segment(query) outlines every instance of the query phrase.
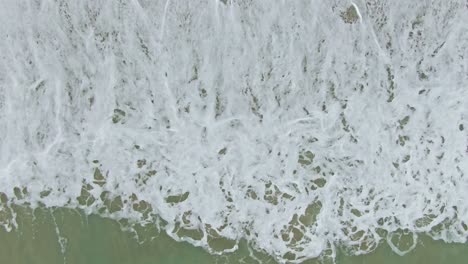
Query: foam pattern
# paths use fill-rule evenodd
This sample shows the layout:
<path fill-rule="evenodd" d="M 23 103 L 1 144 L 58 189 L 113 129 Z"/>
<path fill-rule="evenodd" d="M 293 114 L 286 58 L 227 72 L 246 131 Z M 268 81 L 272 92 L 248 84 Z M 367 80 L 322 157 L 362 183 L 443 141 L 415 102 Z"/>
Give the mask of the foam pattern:
<path fill-rule="evenodd" d="M 402 254 L 416 246 L 417 234 L 425 233 L 448 242 L 465 242 L 468 235 L 468 137 L 468 5 L 462 0 L 404 1 L 358 0 L 354 1 L 181 0 L 77 1 L 1 0 L 0 5 L 0 186 L 3 213 L 13 204 L 36 206 L 81 208 L 87 212 L 159 226 L 175 239 L 187 241 L 215 253 L 236 250 L 238 241 L 245 238 L 254 247 L 274 256 L 280 262 L 296 262 L 320 256 L 334 258 L 338 245 L 354 255 L 370 252 L 382 241 L 387 241 L 397 253 Z M 14 220 L 0 217 L 6 228 L 14 228 Z"/>

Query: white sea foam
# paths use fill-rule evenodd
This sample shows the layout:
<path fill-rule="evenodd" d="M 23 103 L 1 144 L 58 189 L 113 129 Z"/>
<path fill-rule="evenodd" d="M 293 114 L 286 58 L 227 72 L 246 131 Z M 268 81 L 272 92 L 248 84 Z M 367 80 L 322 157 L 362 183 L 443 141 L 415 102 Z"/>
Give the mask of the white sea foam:
<path fill-rule="evenodd" d="M 214 238 L 237 241 L 243 238 L 282 261 L 289 259 L 301 260 L 326 254 L 334 256 L 337 246 L 342 245 L 354 254 L 370 252 L 381 240 L 388 240 L 394 250 L 401 255 L 413 246 L 400 247 L 394 237 L 407 236 L 414 246 L 417 233 L 426 233 L 449 242 L 464 242 L 468 235 L 467 123 L 468 91 L 468 8 L 465 1 L 450 0 L 426 2 L 410 1 L 251 1 L 247 0 L 147 1 L 35 1 L 1 0 L 0 6 L 0 192 L 10 200 L 2 205 L 22 204 L 75 207 L 112 217 L 159 223 L 174 239 L 183 239 L 212 251 L 220 250 L 210 242 Z"/>

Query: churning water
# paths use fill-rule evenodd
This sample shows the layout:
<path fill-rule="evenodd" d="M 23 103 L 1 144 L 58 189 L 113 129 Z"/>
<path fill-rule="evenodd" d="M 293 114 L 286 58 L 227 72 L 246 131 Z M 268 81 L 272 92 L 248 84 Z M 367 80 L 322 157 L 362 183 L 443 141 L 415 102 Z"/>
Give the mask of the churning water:
<path fill-rule="evenodd" d="M 373 251 L 380 241 L 387 241 L 399 255 L 415 247 L 418 234 L 425 233 L 448 242 L 465 242 L 468 235 L 468 164 L 467 160 L 468 98 L 468 8 L 465 0 L 410 1 L 358 0 L 354 1 L 216 0 L 42 1 L 0 0 L 0 222 L 8 229 L 16 227 L 12 205 L 80 208 L 89 213 L 159 226 L 175 240 L 184 240 L 215 253 L 235 251 L 240 239 L 246 239 L 254 248 L 267 252 L 281 262 L 288 260 L 299 261 L 319 256 L 335 256 L 338 245 L 353 255 Z"/>

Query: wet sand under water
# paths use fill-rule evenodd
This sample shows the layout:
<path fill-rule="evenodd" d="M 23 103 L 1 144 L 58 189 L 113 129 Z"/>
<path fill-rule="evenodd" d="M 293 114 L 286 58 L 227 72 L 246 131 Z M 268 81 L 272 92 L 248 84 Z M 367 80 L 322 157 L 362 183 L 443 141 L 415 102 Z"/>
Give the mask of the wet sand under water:
<path fill-rule="evenodd" d="M 249 251 L 244 242 L 240 244 L 240 248 L 236 253 L 219 256 L 213 256 L 201 249 L 184 242 L 176 242 L 166 235 L 150 227 L 140 228 L 139 237 L 143 242 L 139 243 L 135 238 L 135 233 L 123 231 L 121 223 L 94 215 L 88 216 L 77 210 L 60 208 L 55 210 L 47 209 L 36 209 L 33 214 L 31 209 L 16 207 L 18 228 L 10 232 L 0 229 L 0 263 L 19 264 L 53 264 L 57 263 L 78 264 L 139 264 L 220 263 L 256 263 L 253 258 L 249 257 Z M 341 253 L 337 256 L 337 263 L 342 264 L 400 263 L 404 264 L 423 263 L 442 263 L 463 264 L 468 260 L 468 244 L 449 244 L 420 236 L 417 248 L 403 257 L 393 253 L 387 244 L 383 244 L 370 254 L 362 256 L 347 256 Z M 271 258 L 260 253 L 255 253 L 255 257 L 266 263 L 275 263 Z M 304 263 L 322 263 L 317 260 L 309 260 Z"/>

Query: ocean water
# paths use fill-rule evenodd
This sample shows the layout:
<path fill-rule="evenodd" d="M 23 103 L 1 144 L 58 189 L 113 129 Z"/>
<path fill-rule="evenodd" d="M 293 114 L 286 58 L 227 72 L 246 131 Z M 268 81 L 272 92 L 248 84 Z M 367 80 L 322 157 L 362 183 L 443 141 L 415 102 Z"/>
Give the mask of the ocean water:
<path fill-rule="evenodd" d="M 17 215 L 18 228 L 10 232 L 0 229 L 0 263 L 51 264 L 67 263 L 72 264 L 164 264 L 198 263 L 209 264 L 266 263 L 273 264 L 277 262 L 265 253 L 249 249 L 245 240 L 240 242 L 239 249 L 233 253 L 218 255 L 211 255 L 201 248 L 196 248 L 186 242 L 177 242 L 162 232 L 155 229 L 154 225 L 134 226 L 133 230 L 126 229 L 128 223 L 124 221 L 117 221 L 104 218 L 94 215 L 87 215 L 80 210 L 59 208 L 49 209 L 40 208 L 33 210 L 23 207 L 13 207 Z M 468 257 L 468 244 L 449 244 L 442 241 L 436 241 L 426 236 L 421 236 L 415 249 L 402 257 L 397 254 L 384 242 L 373 253 L 356 256 L 346 254 L 343 250 L 339 249 L 336 258 L 336 263 L 349 264 L 392 264 L 396 263 L 409 264 L 419 263 L 424 264 L 465 264 Z M 306 260 L 303 264 L 333 263 L 333 259 L 327 258 Z"/>
<path fill-rule="evenodd" d="M 65 263 L 71 244 L 84 250 L 82 262 L 106 263 L 85 258 L 100 255 L 93 247 L 81 248 L 79 241 L 102 239 L 102 251 L 109 251 L 108 244 L 120 241 L 129 234 L 135 234 L 129 244 L 117 245 L 116 261 L 125 261 L 124 252 L 144 256 L 141 252 L 166 243 L 205 261 L 223 262 L 223 257 L 249 255 L 252 262 L 275 263 L 314 261 L 351 264 L 364 254 L 371 261 L 373 256 L 420 256 L 425 244 L 461 252 L 468 236 L 468 130 L 468 4 L 462 0 L 432 1 L 388 1 L 372 0 L 350 1 L 182 0 L 76 1 L 0 0 L 0 221 L 6 241 L 29 245 L 16 234 L 47 237 L 59 244 L 60 254 L 50 253 L 51 263 Z M 61 228 L 57 222 L 56 210 L 75 211 L 81 216 Z M 81 231 L 78 219 L 96 219 L 95 230 L 82 230 L 89 238 L 63 234 Z M 35 209 L 47 220 L 43 228 L 31 229 L 36 215 L 18 211 Z M 27 250 L 46 253 L 47 243 L 32 243 Z M 184 264 L 192 258 L 173 260 Z M 134 241 L 166 241 L 145 244 Z"/>

